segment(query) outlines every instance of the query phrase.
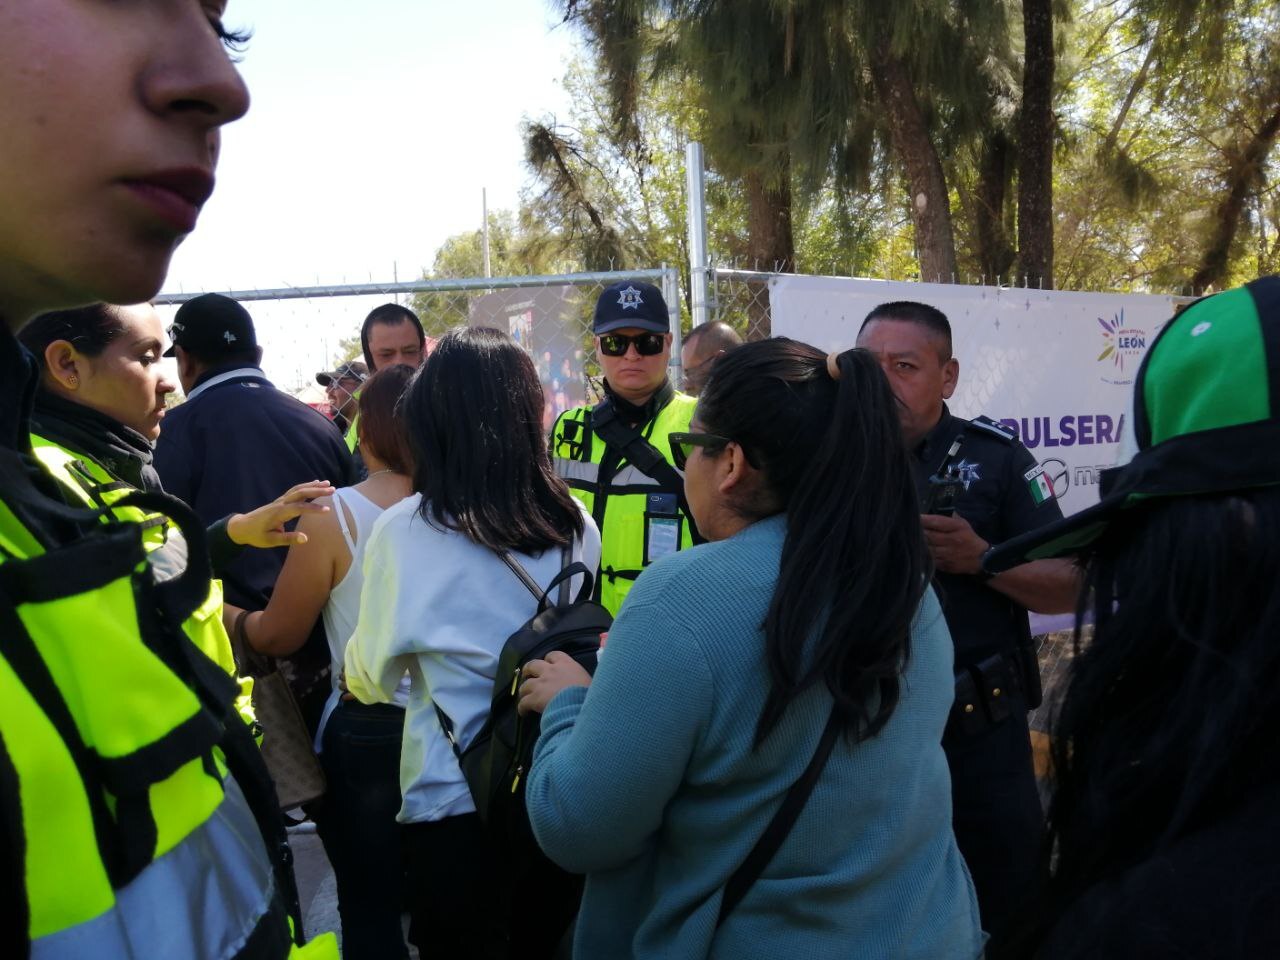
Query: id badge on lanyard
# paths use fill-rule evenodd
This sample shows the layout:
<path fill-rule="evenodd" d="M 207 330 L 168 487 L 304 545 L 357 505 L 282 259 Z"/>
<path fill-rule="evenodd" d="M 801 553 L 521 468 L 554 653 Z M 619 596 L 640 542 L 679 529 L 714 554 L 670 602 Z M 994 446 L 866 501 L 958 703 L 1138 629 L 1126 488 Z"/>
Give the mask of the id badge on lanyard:
<path fill-rule="evenodd" d="M 665 556 L 678 552 L 682 530 L 682 519 L 679 513 L 677 495 L 669 493 L 652 493 L 647 495 L 645 519 L 644 565 L 648 565 Z"/>

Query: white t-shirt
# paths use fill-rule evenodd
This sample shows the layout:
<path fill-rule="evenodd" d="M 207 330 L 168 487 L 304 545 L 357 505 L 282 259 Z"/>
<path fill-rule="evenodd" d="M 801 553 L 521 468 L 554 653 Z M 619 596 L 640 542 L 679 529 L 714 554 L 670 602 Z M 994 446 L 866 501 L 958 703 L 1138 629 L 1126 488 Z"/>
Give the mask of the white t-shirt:
<path fill-rule="evenodd" d="M 390 702 L 406 669 L 411 679 L 401 763 L 402 806 L 398 819 L 402 822 L 433 821 L 474 811 L 474 805 L 453 751 L 440 726 L 432 701 L 452 720 L 458 742 L 465 747 L 480 729 L 488 713 L 499 654 L 507 638 L 536 612 L 536 599 L 496 553 L 469 540 L 465 535 L 428 524 L 418 512 L 422 496 L 414 495 L 386 510 L 376 523 L 366 547 L 359 620 L 344 654 L 348 687 L 363 702 Z M 513 554 L 535 582 L 547 586 L 562 567 L 561 551 L 554 548 L 537 557 Z M 573 545 L 572 559 L 595 571 L 600 559 L 600 536 L 590 516 L 579 504 L 584 520 L 584 537 Z"/>

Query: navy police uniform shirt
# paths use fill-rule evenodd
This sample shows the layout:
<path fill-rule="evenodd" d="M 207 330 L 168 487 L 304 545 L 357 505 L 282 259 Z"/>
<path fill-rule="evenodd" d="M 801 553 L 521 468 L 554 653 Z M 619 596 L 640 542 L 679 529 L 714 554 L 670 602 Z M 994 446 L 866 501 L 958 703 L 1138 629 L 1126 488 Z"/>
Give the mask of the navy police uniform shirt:
<path fill-rule="evenodd" d="M 1062 518 L 1061 510 L 1037 461 L 1006 426 L 983 416 L 970 421 L 952 416 L 945 405 L 940 420 L 917 447 L 910 458 L 920 504 L 925 504 L 930 477 L 936 474 L 956 437 L 963 434 L 961 447 L 949 462 L 963 484 L 955 504 L 955 515 L 969 522 L 979 536 L 993 545 Z M 1025 609 L 975 576 L 937 572 L 935 581 L 955 647 L 957 669 L 975 664 L 997 652 L 1011 652 L 1030 632 Z"/>

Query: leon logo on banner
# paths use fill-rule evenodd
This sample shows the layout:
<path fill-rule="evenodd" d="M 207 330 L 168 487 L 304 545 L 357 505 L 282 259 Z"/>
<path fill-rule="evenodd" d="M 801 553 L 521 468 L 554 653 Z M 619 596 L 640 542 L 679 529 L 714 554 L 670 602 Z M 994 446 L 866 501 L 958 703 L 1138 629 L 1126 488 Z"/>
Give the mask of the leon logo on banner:
<path fill-rule="evenodd" d="M 1039 505 L 1054 498 L 1055 494 L 1051 481 L 1045 472 L 1043 466 L 1038 465 L 1025 474 L 1024 478 L 1027 482 L 1030 493 L 1035 504 Z"/>

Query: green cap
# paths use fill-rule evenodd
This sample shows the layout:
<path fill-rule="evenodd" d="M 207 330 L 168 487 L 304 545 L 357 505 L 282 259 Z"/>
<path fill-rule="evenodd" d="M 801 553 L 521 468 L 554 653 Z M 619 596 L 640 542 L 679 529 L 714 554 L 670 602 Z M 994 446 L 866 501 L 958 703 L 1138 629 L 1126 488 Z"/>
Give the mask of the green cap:
<path fill-rule="evenodd" d="M 1222 493 L 1280 484 L 1280 276 L 1270 276 L 1190 304 L 1166 324 L 1152 344 L 1135 378 L 1132 421 L 1137 451 L 1129 462 L 1103 472 L 1100 482 L 1101 498 L 1098 505 L 994 547 L 984 559 L 984 569 L 994 574 L 1029 561 L 1077 553 L 1097 539 L 1117 513 L 1150 498 Z"/>

